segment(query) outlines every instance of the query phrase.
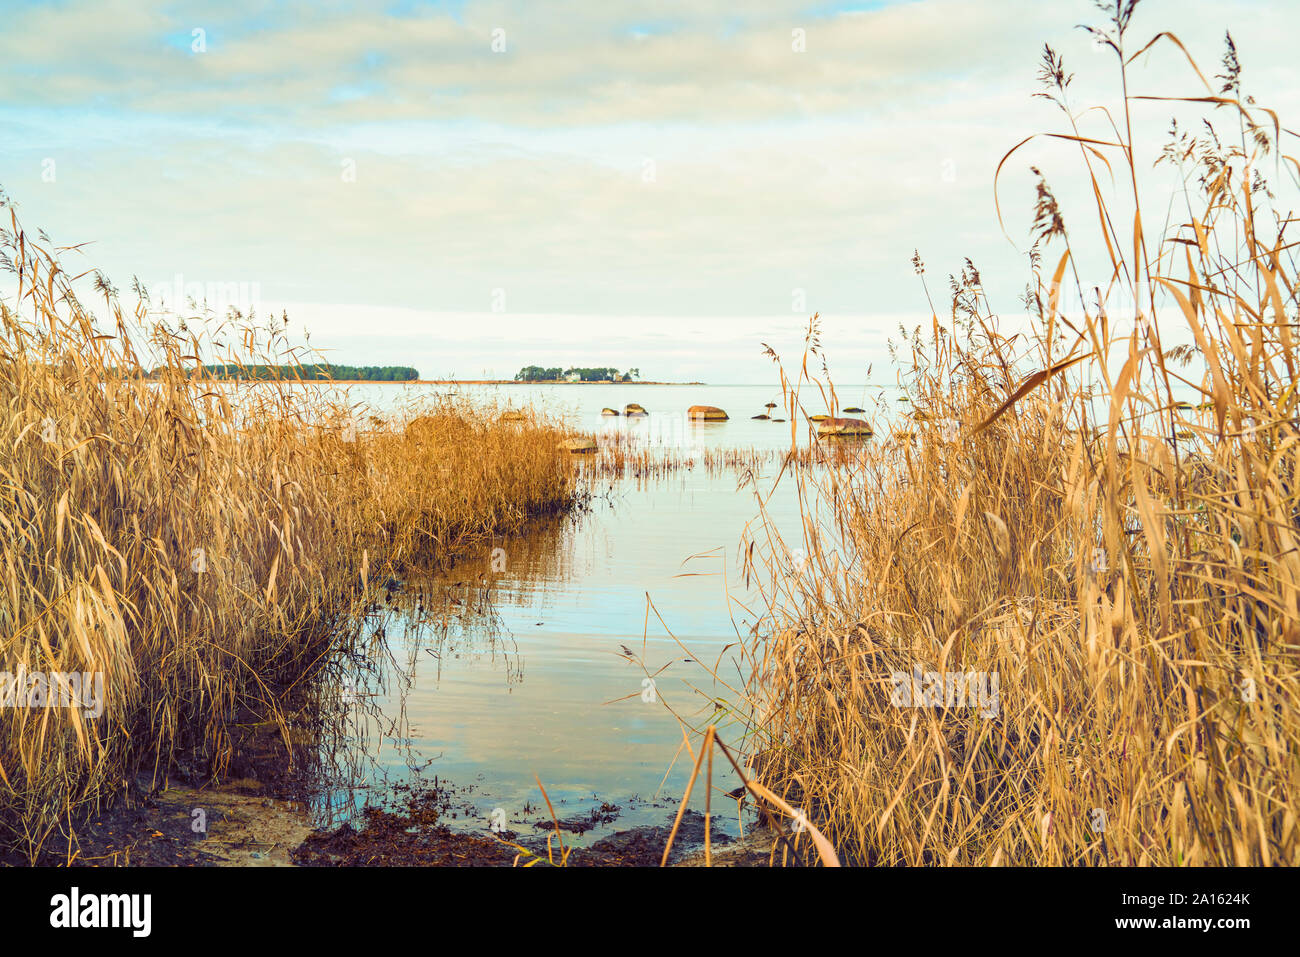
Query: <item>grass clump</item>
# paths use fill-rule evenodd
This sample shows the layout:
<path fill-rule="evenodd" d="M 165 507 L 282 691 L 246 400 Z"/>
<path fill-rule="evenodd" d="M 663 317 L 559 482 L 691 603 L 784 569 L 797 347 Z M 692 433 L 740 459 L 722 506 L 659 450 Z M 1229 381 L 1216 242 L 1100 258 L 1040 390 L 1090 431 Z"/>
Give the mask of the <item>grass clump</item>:
<path fill-rule="evenodd" d="M 75 707 L 0 707 L 0 848 L 36 857 L 53 839 L 61 848 L 84 814 L 103 808 L 135 787 L 137 774 L 158 785 L 182 751 L 217 776 L 230 764 L 232 724 L 249 715 L 282 722 L 285 697 L 339 644 L 348 642 L 377 588 L 414 559 L 440 560 L 459 549 L 517 530 L 534 516 L 566 510 L 576 497 L 572 466 L 555 447 L 564 434 L 542 420 L 502 423 L 494 413 L 442 401 L 381 421 L 329 390 L 288 376 L 244 386 L 214 380 L 199 355 L 227 339 L 241 341 L 243 362 L 285 366 L 282 330 L 261 328 L 237 315 L 199 332 L 192 320 L 156 319 L 144 297 L 128 312 L 104 276 L 92 276 L 96 312 L 76 294 L 86 283 L 67 273 L 47 241 L 25 233 L 8 204 L 8 229 L 0 230 L 0 257 L 17 295 L 0 303 L 0 581 L 0 673 L 93 673 L 103 676 L 102 714 Z"/>
<path fill-rule="evenodd" d="M 1130 30 L 1135 1 L 1108 4 L 1109 22 L 1093 35 L 1115 55 L 1125 96 L 1113 109 L 1076 112 L 1066 98 L 1071 79 L 1053 50 L 1044 54 L 1044 93 L 1061 107 L 1066 127 L 1055 136 L 1075 149 L 1096 209 L 1089 215 L 1099 242 L 1082 250 L 1045 177 L 1039 176 L 1027 329 L 1003 332 L 971 263 L 953 281 L 951 314 L 910 339 L 906 391 L 923 414 L 903 418 L 856 461 L 829 471 L 820 489 L 832 506 L 831 523 L 806 522 L 807 570 L 771 576 L 771 615 L 751 640 L 759 779 L 828 834 L 844 859 L 879 865 L 1294 865 L 1300 862 L 1300 425 L 1297 421 L 1297 279 L 1291 213 L 1273 191 L 1295 186 L 1296 162 L 1277 151 L 1290 132 L 1242 91 L 1232 40 L 1216 83 L 1207 79 L 1171 33 L 1136 48 Z M 1177 178 L 1168 229 L 1144 216 L 1134 113 L 1155 101 L 1214 113 L 1193 137 L 1176 126 L 1158 167 Z M 900 678 L 927 673 L 997 676 L 991 709 L 943 691 L 920 707 L 902 707 Z M 1133 60 L 1166 49 L 1192 70 L 1196 87 L 1186 98 L 1143 97 L 1130 87 Z M 1103 263 L 1101 283 L 1082 283 L 1080 260 Z"/>

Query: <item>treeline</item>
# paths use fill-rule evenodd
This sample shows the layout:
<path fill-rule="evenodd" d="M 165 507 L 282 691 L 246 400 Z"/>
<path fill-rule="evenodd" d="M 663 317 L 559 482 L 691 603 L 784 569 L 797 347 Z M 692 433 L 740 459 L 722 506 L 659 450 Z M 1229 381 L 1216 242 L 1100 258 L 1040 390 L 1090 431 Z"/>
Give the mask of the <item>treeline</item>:
<path fill-rule="evenodd" d="M 264 380 L 287 379 L 353 381 L 411 381 L 420 379 L 418 370 L 412 367 L 398 366 L 358 366 L 331 364 L 295 365 L 264 365 L 208 364 L 203 368 L 217 378 L 248 380 Z"/>
<path fill-rule="evenodd" d="M 523 367 L 516 375 L 514 380 L 523 382 L 562 381 L 573 380 L 587 382 L 629 382 L 640 377 L 640 369 L 631 369 L 624 373 L 613 367 L 571 367 L 565 370 L 558 367 L 547 368 L 534 365 Z"/>

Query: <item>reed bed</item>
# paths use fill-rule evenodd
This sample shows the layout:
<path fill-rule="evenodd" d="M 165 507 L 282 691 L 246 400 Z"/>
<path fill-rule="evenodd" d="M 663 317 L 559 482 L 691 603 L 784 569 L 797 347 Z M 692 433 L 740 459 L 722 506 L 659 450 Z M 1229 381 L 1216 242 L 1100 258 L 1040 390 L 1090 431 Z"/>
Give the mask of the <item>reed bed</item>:
<path fill-rule="evenodd" d="M 242 386 L 207 378 L 197 357 L 217 340 L 240 341 L 242 362 L 285 363 L 280 332 L 235 316 L 200 334 L 192 320 L 151 316 L 144 297 L 128 312 L 104 276 L 72 277 L 48 242 L 24 231 L 6 202 L 8 229 L 0 230 L 0 262 L 12 275 L 17 297 L 0 303 L 0 522 L 5 530 L 0 575 L 0 673 L 103 675 L 102 714 L 82 707 L 0 707 L 0 850 L 38 857 L 46 847 L 75 848 L 75 830 L 84 816 L 165 779 L 179 754 L 216 776 L 230 764 L 232 725 L 249 715 L 283 724 L 285 699 L 337 647 L 352 640 L 363 611 L 410 561 L 444 561 L 458 550 L 520 529 L 528 520 L 570 508 L 578 494 L 574 469 L 557 445 L 565 433 L 542 420 L 501 421 L 494 410 L 472 409 L 446 401 L 381 419 L 326 392 L 290 379 Z M 76 294 L 92 282 L 94 310 Z"/>
<path fill-rule="evenodd" d="M 697 468 L 711 476 L 737 471 L 760 471 L 769 464 L 781 461 L 787 454 L 784 450 L 734 447 L 694 447 L 689 438 L 658 442 L 647 442 L 635 433 L 620 429 L 610 429 L 586 435 L 596 447 L 591 453 L 572 456 L 580 474 L 589 481 L 612 480 L 654 481 Z"/>
<path fill-rule="evenodd" d="M 1095 190 L 1095 246 L 1069 227 L 1046 179 L 1040 180 L 1028 294 L 1029 332 L 1003 333 L 970 262 L 952 284 L 952 310 L 908 342 L 905 382 L 913 407 L 851 462 L 799 478 L 833 507 L 828 523 L 806 522 L 807 566 L 794 575 L 778 560 L 790 549 L 770 531 L 754 563 L 767 556 L 770 615 L 749 641 L 754 709 L 748 740 L 760 785 L 801 811 L 847 862 L 894 865 L 1296 865 L 1300 857 L 1300 503 L 1297 487 L 1297 274 L 1290 211 L 1277 194 L 1293 191 L 1300 166 L 1279 148 L 1292 134 L 1244 93 L 1230 37 L 1221 73 L 1211 82 L 1170 32 L 1141 47 L 1130 36 L 1135 0 L 1118 0 L 1093 36 L 1114 55 L 1126 95 L 1107 111 L 1080 112 L 1067 101 L 1070 77 L 1055 52 L 1045 51 L 1042 92 L 1061 107 L 1064 127 L 1056 136 L 1077 148 L 1081 173 Z M 1159 159 L 1174 181 L 1174 217 L 1166 230 L 1143 216 L 1136 114 L 1156 100 L 1132 91 L 1134 59 L 1161 53 L 1186 63 L 1194 89 L 1172 103 L 1212 114 L 1194 135 L 1176 132 Z M 973 702 L 930 674 L 984 675 L 990 695 Z M 1087 253 L 1105 262 L 1110 281 L 1083 289 L 1075 264 Z M 792 393 L 823 385 L 803 372 L 785 385 Z M 1064 307 L 1066 289 L 1088 306 Z"/>
<path fill-rule="evenodd" d="M 646 444 L 624 431 L 607 431 L 586 435 L 596 446 L 590 454 L 574 454 L 573 459 L 583 477 L 589 480 L 632 480 L 640 482 L 656 481 L 684 471 L 701 470 L 705 475 L 714 476 L 730 473 L 759 475 L 775 466 L 792 469 L 851 464 L 858 461 L 868 449 L 867 440 L 859 438 L 817 438 L 814 430 L 802 445 L 794 445 L 790 449 L 722 446 L 693 447 L 689 442 Z"/>

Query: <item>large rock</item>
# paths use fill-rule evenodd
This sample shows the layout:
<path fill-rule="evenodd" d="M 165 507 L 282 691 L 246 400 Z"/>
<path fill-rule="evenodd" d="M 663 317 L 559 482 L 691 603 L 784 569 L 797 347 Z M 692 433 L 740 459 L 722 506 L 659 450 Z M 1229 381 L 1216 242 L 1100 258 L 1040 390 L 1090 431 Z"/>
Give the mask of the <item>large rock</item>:
<path fill-rule="evenodd" d="M 869 437 L 873 435 L 873 429 L 865 420 L 854 418 L 832 418 L 828 417 L 821 421 L 818 428 L 818 434 L 825 437 L 852 436 Z"/>
<path fill-rule="evenodd" d="M 644 408 L 640 405 L 635 403 L 630 403 L 625 406 L 624 414 L 628 416 L 643 416 L 648 414 Z"/>
<path fill-rule="evenodd" d="M 729 419 L 728 414 L 722 409 L 714 406 L 698 405 L 693 405 L 687 411 L 687 416 L 691 419 L 700 419 L 706 421 L 724 421 Z"/>
<path fill-rule="evenodd" d="M 561 441 L 557 447 L 562 451 L 577 454 L 585 454 L 597 452 L 596 444 L 592 439 L 585 437 L 574 437 Z"/>
<path fill-rule="evenodd" d="M 606 407 L 601 410 L 602 416 L 613 416 L 617 417 L 620 413 L 616 410 L 611 408 Z"/>

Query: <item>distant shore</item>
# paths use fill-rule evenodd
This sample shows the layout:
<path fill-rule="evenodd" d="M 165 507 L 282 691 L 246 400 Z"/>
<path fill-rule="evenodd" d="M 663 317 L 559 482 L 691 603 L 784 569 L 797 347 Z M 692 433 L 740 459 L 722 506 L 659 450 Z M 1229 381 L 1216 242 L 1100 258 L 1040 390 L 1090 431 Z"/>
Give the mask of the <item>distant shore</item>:
<path fill-rule="evenodd" d="M 708 383 L 695 381 L 685 382 L 649 381 L 615 382 L 608 381 L 572 382 L 561 380 L 542 380 L 525 382 L 516 380 L 488 379 L 424 379 L 395 381 L 389 380 L 354 380 L 332 379 L 303 380 L 307 383 L 336 384 L 374 384 L 427 385 L 562 385 L 583 386 L 606 385 L 633 386 L 704 386 Z M 258 380 L 229 380 L 233 381 L 260 381 Z"/>

